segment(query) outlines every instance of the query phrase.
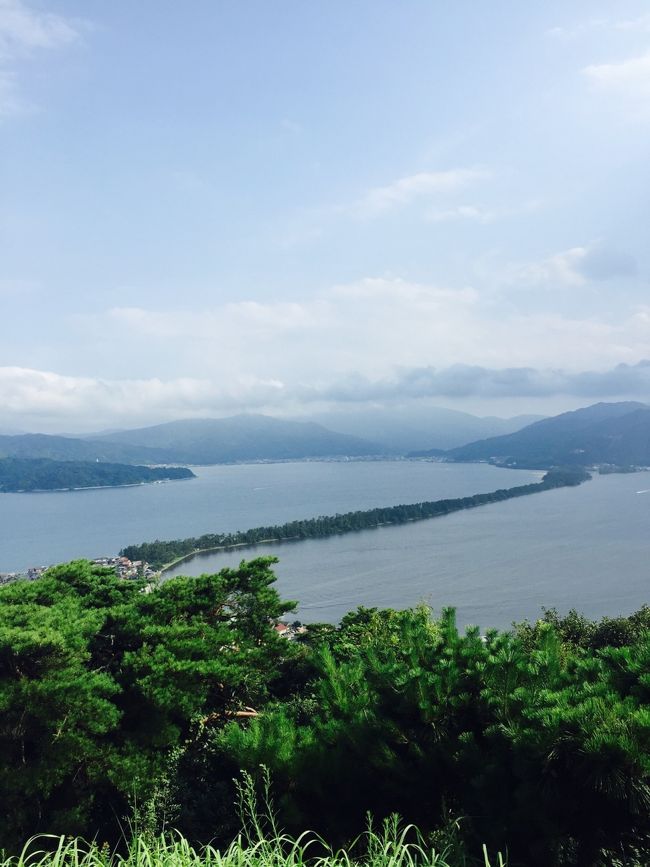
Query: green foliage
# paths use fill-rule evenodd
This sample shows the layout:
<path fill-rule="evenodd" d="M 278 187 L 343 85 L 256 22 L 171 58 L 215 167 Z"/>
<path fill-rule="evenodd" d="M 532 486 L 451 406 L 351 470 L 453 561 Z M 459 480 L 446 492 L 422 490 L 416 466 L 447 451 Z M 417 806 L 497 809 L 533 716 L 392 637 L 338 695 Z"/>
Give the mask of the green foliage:
<path fill-rule="evenodd" d="M 295 838 L 284 835 L 264 837 L 249 843 L 239 836 L 228 846 L 220 850 L 211 845 L 194 848 L 188 840 L 178 835 L 154 838 L 138 835 L 133 837 L 125 853 L 113 852 L 108 847 L 69 838 L 34 838 L 20 856 L 0 860 L 0 867 L 463 867 L 465 861 L 457 861 L 427 845 L 412 827 L 400 828 L 395 822 L 385 824 L 379 832 L 370 829 L 357 844 L 349 849 L 336 850 L 318 837 L 307 832 Z M 480 864 L 491 867 L 486 850 Z M 505 867 L 505 862 L 499 857 L 493 867 Z"/>
<path fill-rule="evenodd" d="M 56 490 L 75 488 L 130 485 L 163 480 L 195 478 L 194 473 L 186 467 L 152 467 L 90 461 L 59 461 L 43 458 L 19 458 L 7 457 L 0 460 L 0 492 Z"/>
<path fill-rule="evenodd" d="M 241 707 L 267 701 L 284 660 L 294 652 L 290 644 L 278 637 L 269 624 L 294 605 L 282 602 L 273 587 L 272 558 L 261 559 L 212 575 L 170 581 L 149 593 L 143 583 L 120 580 L 112 571 L 80 561 L 51 569 L 38 581 L 17 583 L 0 589 L 0 803 L 0 846 L 16 847 L 33 832 L 84 833 L 91 829 L 106 832 L 128 813 L 129 802 L 143 803 L 155 793 L 157 782 L 166 771 L 172 751 L 186 738 L 198 718 L 221 724 Z"/>
<path fill-rule="evenodd" d="M 629 616 L 613 617 L 605 617 L 598 621 L 591 621 L 573 609 L 562 617 L 555 608 L 545 610 L 542 618 L 533 624 L 526 622 L 515 624 L 515 629 L 519 638 L 527 646 L 534 646 L 549 624 L 562 641 L 570 645 L 590 650 L 597 650 L 609 647 L 619 647 L 633 644 L 641 640 L 650 629 L 650 606 L 645 605 Z"/>
<path fill-rule="evenodd" d="M 19 856 L 0 859 L 0 867 L 308 867 L 437 867 L 466 867 L 468 862 L 462 851 L 457 851 L 454 828 L 428 839 L 413 825 L 404 825 L 396 815 L 389 816 L 376 831 L 370 816 L 366 830 L 345 849 L 335 849 L 313 832 L 306 831 L 294 837 L 280 831 L 272 802 L 270 777 L 266 768 L 262 768 L 262 789 L 259 794 L 251 776 L 244 772 L 236 782 L 237 807 L 241 824 L 239 832 L 228 846 L 218 850 L 211 843 L 196 849 L 183 835 L 155 835 L 137 826 L 125 848 L 112 851 L 107 844 L 87 843 L 79 839 L 43 835 L 30 839 Z M 491 867 L 487 849 L 483 846 L 482 867 Z M 503 857 L 499 853 L 495 867 L 507 867 Z"/>
<path fill-rule="evenodd" d="M 313 685 L 315 700 L 309 719 L 284 704 L 270 709 L 246 728 L 232 723 L 217 735 L 218 749 L 252 772 L 260 763 L 268 765 L 278 788 L 282 815 L 290 828 L 311 826 L 338 843 L 358 831 L 367 810 L 380 817 L 397 812 L 429 831 L 440 826 L 448 815 L 459 817 L 465 837 L 474 848 L 483 840 L 495 849 L 508 847 L 514 865 L 611 864 L 640 850 L 650 857 L 650 674 L 650 636 L 646 632 L 630 646 L 590 652 L 562 640 L 549 623 L 542 624 L 526 643 L 516 634 L 491 632 L 482 638 L 475 628 L 459 634 L 451 610 L 432 624 L 425 608 L 402 612 L 362 611 L 316 647 L 318 674 Z"/>
<path fill-rule="evenodd" d="M 327 861 L 405 867 L 437 863 L 430 849 L 445 852 L 449 865 L 476 864 L 466 853 L 507 851 L 510 867 L 617 867 L 650 864 L 650 613 L 647 607 L 628 617 L 591 622 L 574 611 L 563 617 L 551 609 L 535 624 L 518 624 L 511 632 L 458 630 L 451 608 L 434 621 L 426 606 L 401 611 L 361 608 L 345 616 L 338 627 L 317 624 L 293 643 L 279 637 L 270 625 L 293 605 L 282 602 L 273 586 L 272 558 L 262 558 L 213 575 L 173 579 L 152 589 L 82 561 L 50 570 L 39 580 L 0 588 L 0 845 L 16 852 L 31 833 L 80 834 L 116 843 L 120 821 L 134 815 L 139 823 L 138 853 L 174 861 L 177 842 L 155 842 L 157 831 L 173 825 L 195 844 L 232 840 L 241 830 L 233 804 L 239 770 L 245 769 L 244 800 L 254 800 L 253 778 L 268 793 L 270 771 L 277 812 L 252 811 L 235 857 L 278 863 L 306 860 L 302 829 L 311 827 L 319 837 L 309 838 L 309 854 Z M 397 813 L 420 828 L 422 836 L 394 824 Z M 204 849 L 191 854 L 193 862 L 218 858 L 215 850 Z M 370 812 L 382 830 L 364 833 Z M 335 850 L 357 838 L 353 852 Z"/>

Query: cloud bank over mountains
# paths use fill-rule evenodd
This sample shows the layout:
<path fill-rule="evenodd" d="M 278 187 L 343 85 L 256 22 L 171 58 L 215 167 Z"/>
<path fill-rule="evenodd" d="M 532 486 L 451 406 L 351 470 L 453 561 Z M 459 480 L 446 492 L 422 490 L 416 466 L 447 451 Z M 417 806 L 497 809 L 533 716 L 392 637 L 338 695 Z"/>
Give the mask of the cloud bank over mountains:
<path fill-rule="evenodd" d="M 533 398 L 565 395 L 588 399 L 650 395 L 650 360 L 644 360 L 634 365 L 621 364 L 607 371 L 586 371 L 573 373 L 552 369 L 516 368 L 493 369 L 459 364 L 440 370 L 429 367 L 404 370 L 389 378 L 373 381 L 360 377 L 353 377 L 324 389 L 300 390 L 302 400 L 325 400 L 337 402 L 402 401 L 406 399 L 435 398 Z"/>
<path fill-rule="evenodd" d="M 510 292 L 520 293 L 527 277 L 535 294 L 540 286 L 570 293 L 569 304 L 592 292 L 597 282 L 620 278 L 632 268 L 628 259 L 600 245 L 585 245 L 520 268 L 514 285 L 503 277 L 492 291 L 434 286 L 395 278 L 368 278 L 331 287 L 309 297 L 275 301 L 247 300 L 215 305 L 202 311 L 117 307 L 100 314 L 73 316 L 68 325 L 74 335 L 67 350 L 57 354 L 68 375 L 25 363 L 0 368 L 0 399 L 4 426 L 46 431 L 95 430 L 103 427 L 132 426 L 180 418 L 253 411 L 287 415 L 371 403 L 387 405 L 427 400 L 472 412 L 512 415 L 528 412 L 552 412 L 572 398 L 575 405 L 597 399 L 650 399 L 650 364 L 636 359 L 650 359 L 650 307 L 630 304 L 618 316 L 551 314 L 542 309 L 525 311 L 504 303 Z M 76 375 L 80 356 L 93 375 Z"/>
<path fill-rule="evenodd" d="M 649 359 L 633 365 L 621 364 L 609 370 L 572 373 L 560 370 L 524 368 L 491 369 L 478 366 L 456 365 L 438 371 L 432 367 L 404 369 L 387 378 L 372 380 L 357 374 L 319 387 L 300 382 L 286 383 L 274 380 L 240 380 L 225 385 L 197 378 L 114 380 L 61 376 L 51 372 L 9 367 L 0 368 L 0 403 L 4 408 L 3 419 L 14 428 L 42 430 L 48 432 L 97 430 L 107 426 L 135 427 L 139 425 L 182 418 L 221 416 L 247 411 L 291 414 L 326 406 L 401 405 L 406 402 L 427 399 L 496 398 L 531 398 L 567 396 L 586 402 L 604 399 L 646 398 L 650 393 L 650 363 Z"/>
<path fill-rule="evenodd" d="M 68 326 L 75 329 L 69 354 L 59 352 L 68 367 L 72 367 L 80 351 L 98 367 L 120 369 L 120 375 L 131 378 L 130 371 L 170 378 L 180 375 L 221 380 L 239 376 L 290 381 L 298 370 L 304 379 L 319 382 L 356 373 L 375 379 L 399 367 L 447 367 L 458 363 L 491 367 L 524 367 L 578 369 L 602 368 L 650 357 L 650 305 L 620 302 L 618 311 L 597 310 L 597 282 L 584 276 L 585 266 L 623 270 L 615 258 L 599 263 L 586 246 L 537 263 L 497 268 L 480 286 L 439 286 L 392 277 L 366 278 L 288 300 L 247 300 L 210 305 L 201 310 L 116 307 L 97 315 L 76 317 Z M 551 312 L 539 303 L 553 292 L 555 310 Z"/>

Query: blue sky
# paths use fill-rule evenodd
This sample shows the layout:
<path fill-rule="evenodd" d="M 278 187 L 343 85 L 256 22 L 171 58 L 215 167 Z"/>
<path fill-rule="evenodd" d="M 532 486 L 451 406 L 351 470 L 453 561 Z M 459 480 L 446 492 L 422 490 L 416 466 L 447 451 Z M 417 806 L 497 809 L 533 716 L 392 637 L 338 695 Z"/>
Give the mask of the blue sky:
<path fill-rule="evenodd" d="M 650 3 L 646 2 L 388 2 L 246 2 L 146 0 L 0 0 L 0 406 L 0 428 L 79 430 L 250 410 L 292 414 L 338 405 L 423 401 L 484 413 L 550 412 L 602 399 L 649 398 L 650 314 Z"/>

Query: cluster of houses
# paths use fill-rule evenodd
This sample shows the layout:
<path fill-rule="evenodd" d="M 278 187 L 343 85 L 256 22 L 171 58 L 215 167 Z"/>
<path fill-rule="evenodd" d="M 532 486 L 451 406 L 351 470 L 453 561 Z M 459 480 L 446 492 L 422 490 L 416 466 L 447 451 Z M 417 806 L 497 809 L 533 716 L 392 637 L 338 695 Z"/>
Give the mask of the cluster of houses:
<path fill-rule="evenodd" d="M 152 578 L 156 577 L 158 573 L 145 561 L 139 560 L 131 561 L 128 557 L 118 556 L 116 557 L 109 557 L 95 558 L 91 560 L 92 564 L 110 567 L 114 569 L 118 577 L 126 579 L 145 578 Z"/>
<path fill-rule="evenodd" d="M 145 561 L 138 560 L 132 561 L 125 557 L 119 556 L 115 557 L 108 557 L 92 558 L 91 563 L 112 568 L 119 577 L 125 579 L 148 578 L 155 578 L 158 573 Z M 19 580 L 34 580 L 40 577 L 49 566 L 30 567 L 27 571 L 20 572 L 0 573 L 0 586 Z"/>
<path fill-rule="evenodd" d="M 33 567 L 24 572 L 20 572 L 0 573 L 0 585 L 7 584 L 17 580 L 34 580 L 40 577 L 45 570 L 46 567 Z"/>
<path fill-rule="evenodd" d="M 289 640 L 295 640 L 299 635 L 303 634 L 307 631 L 307 627 L 303 625 L 298 621 L 296 621 L 290 624 L 281 621 L 274 624 L 274 629 L 280 636 Z"/>

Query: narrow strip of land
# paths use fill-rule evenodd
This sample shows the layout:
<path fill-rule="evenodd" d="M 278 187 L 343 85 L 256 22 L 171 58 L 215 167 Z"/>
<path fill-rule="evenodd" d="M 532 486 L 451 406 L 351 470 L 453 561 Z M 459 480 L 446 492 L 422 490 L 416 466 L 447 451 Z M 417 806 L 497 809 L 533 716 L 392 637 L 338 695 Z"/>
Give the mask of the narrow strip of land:
<path fill-rule="evenodd" d="M 562 487 L 579 485 L 591 477 L 584 469 L 566 469 L 553 469 L 546 473 L 540 482 L 465 497 L 383 507 L 288 522 L 282 525 L 264 526 L 226 534 L 213 533 L 171 541 L 157 541 L 127 546 L 119 553 L 131 560 L 144 560 L 154 568 L 163 571 L 196 554 L 223 549 L 242 548 L 262 543 L 318 538 L 438 517 L 462 510 Z"/>

